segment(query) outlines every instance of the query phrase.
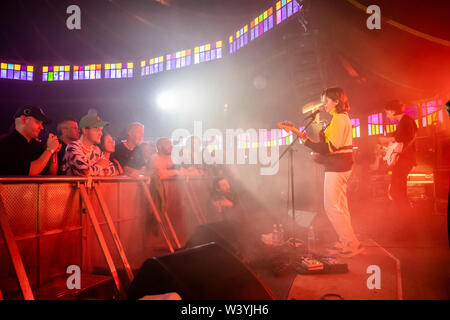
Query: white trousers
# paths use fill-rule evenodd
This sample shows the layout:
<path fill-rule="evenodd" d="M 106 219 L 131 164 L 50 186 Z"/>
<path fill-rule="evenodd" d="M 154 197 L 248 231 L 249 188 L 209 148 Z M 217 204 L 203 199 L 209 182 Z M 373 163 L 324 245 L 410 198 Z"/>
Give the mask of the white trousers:
<path fill-rule="evenodd" d="M 324 206 L 326 213 L 338 236 L 341 243 L 345 246 L 349 246 L 353 247 L 359 245 L 359 242 L 354 233 L 351 223 L 351 219 L 347 199 L 347 183 L 352 171 L 352 170 L 344 172 L 325 172 L 324 187 Z"/>

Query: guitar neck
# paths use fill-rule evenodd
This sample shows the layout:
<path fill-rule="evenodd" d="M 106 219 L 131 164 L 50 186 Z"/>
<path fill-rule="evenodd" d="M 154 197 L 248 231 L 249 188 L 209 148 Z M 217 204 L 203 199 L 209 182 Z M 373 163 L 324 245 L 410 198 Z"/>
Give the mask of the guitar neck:
<path fill-rule="evenodd" d="M 280 129 L 284 129 L 287 132 L 292 132 L 298 136 L 301 137 L 305 136 L 306 135 L 299 130 L 292 124 L 287 122 L 280 122 L 278 125 L 278 126 Z"/>
<path fill-rule="evenodd" d="M 302 136 L 304 135 L 301 131 L 296 128 L 292 128 L 291 131 L 296 134 L 296 135 L 301 137 Z"/>

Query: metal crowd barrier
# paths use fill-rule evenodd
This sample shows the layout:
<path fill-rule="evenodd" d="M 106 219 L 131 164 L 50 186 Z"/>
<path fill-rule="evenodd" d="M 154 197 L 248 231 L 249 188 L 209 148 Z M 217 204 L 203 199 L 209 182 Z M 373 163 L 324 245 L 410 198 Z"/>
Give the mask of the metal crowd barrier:
<path fill-rule="evenodd" d="M 118 274 L 118 269 L 122 269 L 130 283 L 133 278 L 133 269 L 137 269 L 150 255 L 157 241 L 169 253 L 183 246 L 196 226 L 207 222 L 208 196 L 211 186 L 211 179 L 193 177 L 186 179 L 169 178 L 161 180 L 159 189 L 155 188 L 148 177 L 131 178 L 127 177 L 60 177 L 0 177 L 0 229 L 3 235 L 0 239 L 0 294 L 6 295 L 17 288 L 17 278 L 23 299 L 33 299 L 40 288 L 53 279 L 66 276 L 66 268 L 72 265 L 79 266 L 83 273 L 91 274 L 100 268 L 108 269 L 118 292 L 123 293 L 124 289 Z M 153 201 L 159 195 L 164 197 L 164 201 Z"/>

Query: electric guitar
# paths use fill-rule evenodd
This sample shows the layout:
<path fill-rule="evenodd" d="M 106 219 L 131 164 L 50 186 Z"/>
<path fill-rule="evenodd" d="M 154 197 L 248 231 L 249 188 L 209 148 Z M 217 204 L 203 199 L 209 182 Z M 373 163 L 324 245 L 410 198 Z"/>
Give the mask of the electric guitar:
<path fill-rule="evenodd" d="M 281 129 L 285 130 L 287 132 L 292 132 L 299 136 L 302 139 L 306 139 L 307 135 L 299 130 L 290 122 L 286 121 L 283 121 L 278 123 L 278 128 Z M 313 159 L 316 163 L 323 164 L 325 163 L 326 159 L 323 155 L 320 154 L 315 152 L 311 152 L 311 155 Z"/>
<path fill-rule="evenodd" d="M 278 128 L 281 129 L 285 130 L 287 132 L 292 132 L 299 136 L 302 139 L 306 139 L 307 137 L 307 135 L 302 132 L 295 127 L 293 123 L 286 121 L 282 121 L 278 123 Z"/>
<path fill-rule="evenodd" d="M 404 143 L 394 142 L 385 147 L 386 153 L 383 159 L 387 162 L 388 166 L 394 166 L 397 162 L 403 150 L 403 144 Z"/>

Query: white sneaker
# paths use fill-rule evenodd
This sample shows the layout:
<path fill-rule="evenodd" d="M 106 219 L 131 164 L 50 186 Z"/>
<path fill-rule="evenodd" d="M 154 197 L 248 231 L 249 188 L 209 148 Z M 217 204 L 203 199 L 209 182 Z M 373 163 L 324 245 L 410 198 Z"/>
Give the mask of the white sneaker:
<path fill-rule="evenodd" d="M 340 256 L 342 257 L 349 258 L 357 255 L 363 251 L 364 249 L 360 243 L 357 247 L 347 247 L 342 249 L 339 253 Z"/>
<path fill-rule="evenodd" d="M 336 242 L 332 247 L 328 248 L 327 249 L 328 253 L 332 254 L 336 254 L 340 252 L 344 247 L 344 245 L 340 242 Z"/>

